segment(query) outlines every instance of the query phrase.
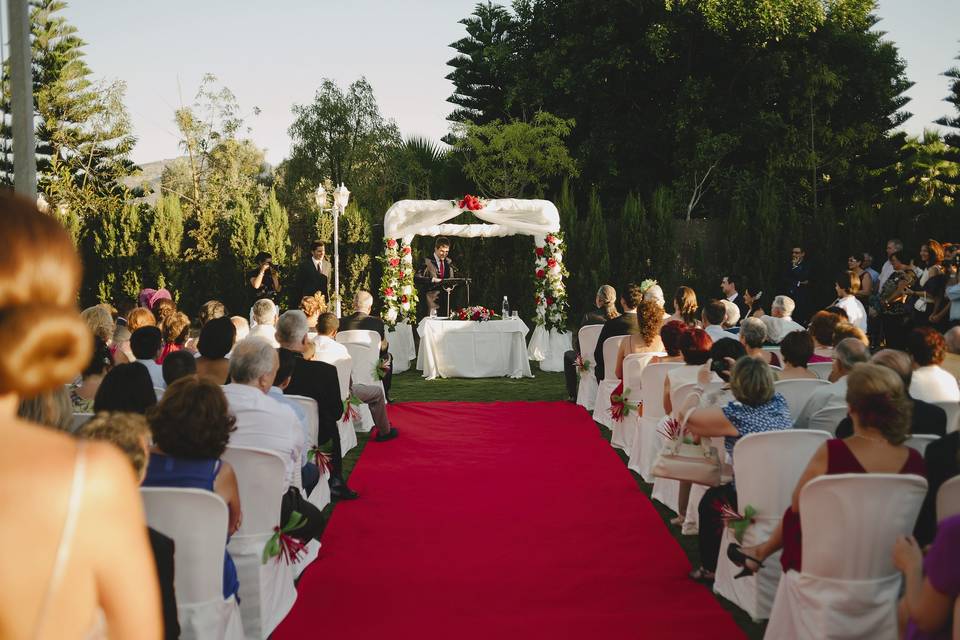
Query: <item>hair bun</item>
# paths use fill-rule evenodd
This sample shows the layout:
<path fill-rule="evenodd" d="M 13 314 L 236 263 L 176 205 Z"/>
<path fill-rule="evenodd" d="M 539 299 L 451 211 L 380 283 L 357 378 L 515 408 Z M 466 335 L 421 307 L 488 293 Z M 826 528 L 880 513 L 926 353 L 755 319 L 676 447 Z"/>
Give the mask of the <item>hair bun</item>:
<path fill-rule="evenodd" d="M 21 397 L 29 397 L 57 387 L 70 381 L 85 368 L 91 358 L 93 341 L 89 328 L 82 320 L 76 308 L 34 303 L 11 306 L 0 310 L 0 344 L 5 345 L 0 352 L 0 394 L 15 393 Z"/>

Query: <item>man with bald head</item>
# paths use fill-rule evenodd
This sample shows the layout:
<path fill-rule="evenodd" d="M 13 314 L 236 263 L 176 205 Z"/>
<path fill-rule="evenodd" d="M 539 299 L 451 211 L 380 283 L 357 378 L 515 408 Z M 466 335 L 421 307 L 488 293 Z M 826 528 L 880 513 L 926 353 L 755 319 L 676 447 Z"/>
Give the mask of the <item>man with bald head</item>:
<path fill-rule="evenodd" d="M 339 322 L 339 331 L 358 330 L 376 331 L 380 337 L 380 360 L 385 363 L 385 375 L 381 381 L 388 399 L 392 380 L 392 357 L 388 350 L 389 346 L 386 336 L 386 329 L 383 320 L 371 314 L 373 298 L 369 292 L 362 290 L 355 294 L 353 302 L 354 313 L 342 317 Z"/>
<path fill-rule="evenodd" d="M 833 365 L 829 378 L 831 384 L 822 386 L 816 389 L 807 401 L 792 427 L 799 429 L 808 429 L 811 417 L 822 409 L 846 406 L 847 381 L 846 376 L 856 364 L 869 361 L 869 350 L 861 341 L 855 338 L 847 338 L 840 341 L 834 348 Z"/>

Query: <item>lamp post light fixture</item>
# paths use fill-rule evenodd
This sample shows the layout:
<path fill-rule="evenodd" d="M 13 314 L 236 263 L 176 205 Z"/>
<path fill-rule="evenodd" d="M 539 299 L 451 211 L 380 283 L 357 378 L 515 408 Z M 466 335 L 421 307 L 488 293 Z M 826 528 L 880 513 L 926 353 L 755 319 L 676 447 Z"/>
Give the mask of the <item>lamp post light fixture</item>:
<path fill-rule="evenodd" d="M 316 200 L 321 212 L 328 210 L 333 214 L 333 236 L 334 262 L 333 266 L 335 305 L 335 313 L 337 317 L 341 318 L 341 302 L 339 282 L 339 263 L 338 222 L 339 216 L 343 214 L 348 204 L 350 193 L 342 182 L 333 192 L 333 207 L 326 208 L 327 198 L 327 192 L 321 183 L 318 187 L 315 194 Z"/>

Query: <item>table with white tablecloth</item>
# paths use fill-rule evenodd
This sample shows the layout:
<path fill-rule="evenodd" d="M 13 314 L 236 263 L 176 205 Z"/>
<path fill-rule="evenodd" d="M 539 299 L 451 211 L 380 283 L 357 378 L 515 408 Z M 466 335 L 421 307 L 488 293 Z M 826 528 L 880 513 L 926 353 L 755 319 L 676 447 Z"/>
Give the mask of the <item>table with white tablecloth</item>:
<path fill-rule="evenodd" d="M 459 377 L 466 378 L 497 377 L 533 377 L 528 359 L 525 339 L 529 329 L 519 317 L 512 317 L 500 320 L 479 321 L 463 321 L 432 318 L 424 318 L 417 327 L 420 340 L 417 367 L 426 379 Z"/>

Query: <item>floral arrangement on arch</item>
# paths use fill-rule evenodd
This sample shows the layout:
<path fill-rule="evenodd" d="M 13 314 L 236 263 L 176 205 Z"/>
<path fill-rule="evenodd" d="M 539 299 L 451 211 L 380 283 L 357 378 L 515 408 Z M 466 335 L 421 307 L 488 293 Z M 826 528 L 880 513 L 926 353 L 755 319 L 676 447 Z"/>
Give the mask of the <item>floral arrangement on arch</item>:
<path fill-rule="evenodd" d="M 536 311 L 535 324 L 544 326 L 548 330 L 555 329 L 566 332 L 569 304 L 563 278 L 569 274 L 563 263 L 564 238 L 562 234 L 558 232 L 546 235 L 543 246 L 535 246 L 535 299 Z"/>
<path fill-rule="evenodd" d="M 459 309 L 451 313 L 450 319 L 465 321 L 469 320 L 474 321 L 487 321 L 498 317 L 493 310 L 480 306 L 472 306 Z"/>
<path fill-rule="evenodd" d="M 414 271 L 412 249 L 410 245 L 392 238 L 386 238 L 384 255 L 378 258 L 383 266 L 380 292 L 383 302 L 381 316 L 387 326 L 392 327 L 405 320 L 411 324 L 415 324 L 418 299 L 418 295 L 414 282 Z"/>

